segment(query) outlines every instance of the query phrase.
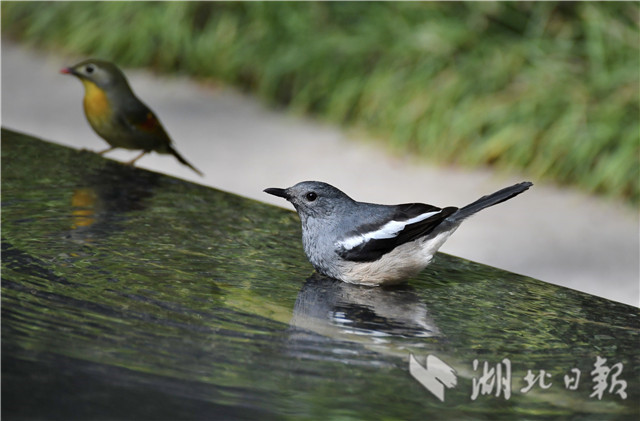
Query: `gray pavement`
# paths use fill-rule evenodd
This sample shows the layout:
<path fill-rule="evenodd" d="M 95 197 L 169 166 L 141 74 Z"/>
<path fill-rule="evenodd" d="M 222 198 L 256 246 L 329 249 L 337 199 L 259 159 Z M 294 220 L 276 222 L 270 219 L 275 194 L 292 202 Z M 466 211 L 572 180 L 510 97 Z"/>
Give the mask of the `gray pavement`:
<path fill-rule="evenodd" d="M 170 156 L 152 154 L 137 161 L 139 166 L 291 209 L 285 201 L 262 193 L 265 187 L 287 187 L 301 180 L 321 180 L 335 185 L 357 200 L 392 204 L 419 201 L 441 206 L 460 206 L 526 177 L 515 174 L 497 174 L 488 170 L 472 171 L 458 167 L 429 165 L 406 156 L 393 156 L 380 144 L 309 119 L 268 109 L 256 100 L 226 87 L 200 83 L 181 77 L 159 77 L 149 72 L 125 70 L 134 90 L 159 116 L 181 154 L 207 175 L 202 179 Z M 621 203 L 590 196 L 569 188 L 561 188 L 532 179 L 536 186 L 521 196 L 482 212 L 465 222 L 440 251 L 632 305 L 640 306 L 639 231 L 638 213 Z M 75 148 L 102 150 L 107 146 L 90 128 L 82 112 L 83 87 L 75 78 L 59 74 L 59 69 L 85 58 L 64 57 L 33 51 L 2 41 L 2 126 Z M 107 157 L 122 161 L 131 159 L 139 152 L 113 151 Z"/>

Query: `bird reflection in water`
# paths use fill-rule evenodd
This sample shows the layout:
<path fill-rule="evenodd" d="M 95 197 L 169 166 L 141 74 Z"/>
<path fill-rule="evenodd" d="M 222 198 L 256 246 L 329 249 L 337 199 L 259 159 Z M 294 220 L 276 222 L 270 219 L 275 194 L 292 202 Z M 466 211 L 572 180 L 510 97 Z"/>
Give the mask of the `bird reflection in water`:
<path fill-rule="evenodd" d="M 374 288 L 349 284 L 316 274 L 306 281 L 297 297 L 290 326 L 308 330 L 334 337 L 337 336 L 347 338 L 356 335 L 366 335 L 374 337 L 394 336 L 411 337 L 430 337 L 439 336 L 440 332 L 429 315 L 426 306 L 410 286 L 405 286 L 390 288 Z"/>
<path fill-rule="evenodd" d="M 77 229 L 90 226 L 94 224 L 96 220 L 96 202 L 97 198 L 95 190 L 92 188 L 77 188 L 73 190 L 72 201 L 72 229 Z"/>
<path fill-rule="evenodd" d="M 90 242 L 96 237 L 100 237 L 119 229 L 119 224 L 128 212 L 144 210 L 148 205 L 148 199 L 154 195 L 153 191 L 159 182 L 159 174 L 142 170 L 111 161 L 106 161 L 104 166 L 94 173 L 87 176 L 84 183 L 74 189 L 71 199 L 71 228 L 68 232 L 67 238 L 80 242 Z"/>

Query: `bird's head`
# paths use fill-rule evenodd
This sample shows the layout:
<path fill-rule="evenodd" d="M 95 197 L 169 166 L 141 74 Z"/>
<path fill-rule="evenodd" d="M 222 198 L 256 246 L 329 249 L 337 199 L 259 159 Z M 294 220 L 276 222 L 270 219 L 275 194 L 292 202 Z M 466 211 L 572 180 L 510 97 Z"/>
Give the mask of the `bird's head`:
<path fill-rule="evenodd" d="M 84 83 L 89 82 L 94 84 L 104 90 L 108 90 L 112 88 L 126 87 L 127 91 L 130 89 L 123 73 L 117 66 L 110 62 L 96 59 L 89 59 L 72 66 L 63 68 L 60 72 L 64 74 L 69 74 L 77 77 Z"/>
<path fill-rule="evenodd" d="M 346 207 L 354 200 L 338 189 L 326 183 L 315 181 L 304 181 L 286 189 L 278 188 L 269 188 L 264 190 L 264 192 L 283 198 L 291 202 L 303 221 L 308 217 L 317 218 L 327 217 L 337 211 L 347 211 Z"/>

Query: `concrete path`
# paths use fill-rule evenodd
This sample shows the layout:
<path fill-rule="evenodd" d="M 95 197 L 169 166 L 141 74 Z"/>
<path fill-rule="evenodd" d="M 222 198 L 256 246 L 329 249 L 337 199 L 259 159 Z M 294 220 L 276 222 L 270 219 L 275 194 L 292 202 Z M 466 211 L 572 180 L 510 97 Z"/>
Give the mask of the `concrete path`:
<path fill-rule="evenodd" d="M 261 192 L 265 187 L 287 187 L 303 180 L 321 180 L 335 185 L 357 200 L 392 204 L 419 201 L 441 206 L 467 204 L 481 196 L 527 178 L 520 175 L 496 174 L 488 170 L 472 171 L 460 168 L 431 166 L 405 157 L 390 156 L 380 144 L 349 136 L 338 128 L 268 109 L 252 98 L 240 94 L 229 88 L 200 84 L 186 78 L 157 76 L 141 71 L 126 71 L 133 89 L 157 114 L 172 137 L 178 150 L 207 176 L 201 178 L 169 156 L 153 154 L 140 159 L 139 166 L 291 209 L 286 202 Z M 536 186 L 521 196 L 480 213 L 464 223 L 440 251 L 636 306 L 640 305 L 639 266 L 639 222 L 637 212 L 623 204 L 589 196 L 576 191 L 531 180 Z M 60 74 L 58 69 L 81 60 L 36 52 L 2 41 L 2 126 L 76 148 L 102 150 L 107 146 L 90 128 L 82 112 L 83 87 L 75 78 Z M 138 152 L 116 151 L 107 155 L 116 160 L 131 160 Z"/>

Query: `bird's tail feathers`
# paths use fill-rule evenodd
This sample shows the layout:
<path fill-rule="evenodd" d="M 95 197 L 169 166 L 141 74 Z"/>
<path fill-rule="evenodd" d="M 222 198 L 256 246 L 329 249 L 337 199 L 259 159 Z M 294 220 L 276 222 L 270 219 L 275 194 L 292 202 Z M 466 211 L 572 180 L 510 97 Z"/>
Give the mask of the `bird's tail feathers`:
<path fill-rule="evenodd" d="M 184 158 L 171 146 L 169 146 L 169 152 L 176 157 L 180 163 L 190 168 L 200 176 L 204 176 L 204 175 L 201 171 L 196 168 L 191 164 Z"/>
<path fill-rule="evenodd" d="M 496 192 L 482 197 L 476 201 L 468 205 L 461 208 L 449 217 L 448 219 L 453 222 L 459 222 L 485 208 L 492 206 L 510 199 L 525 191 L 534 184 L 530 182 L 522 182 L 500 190 Z"/>

